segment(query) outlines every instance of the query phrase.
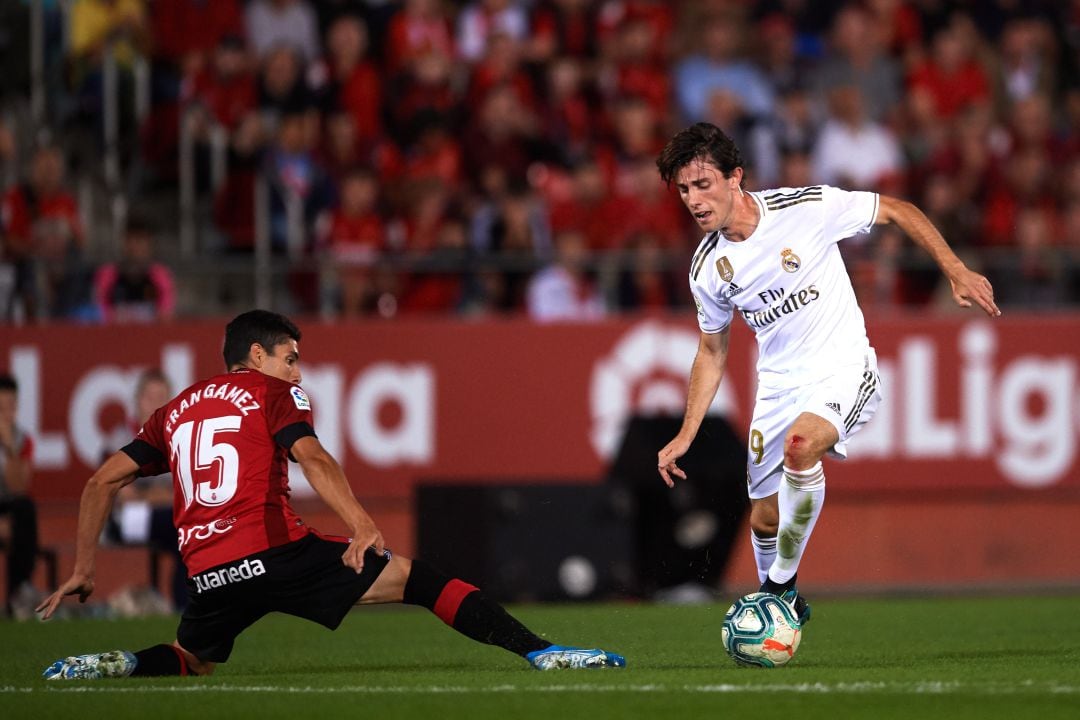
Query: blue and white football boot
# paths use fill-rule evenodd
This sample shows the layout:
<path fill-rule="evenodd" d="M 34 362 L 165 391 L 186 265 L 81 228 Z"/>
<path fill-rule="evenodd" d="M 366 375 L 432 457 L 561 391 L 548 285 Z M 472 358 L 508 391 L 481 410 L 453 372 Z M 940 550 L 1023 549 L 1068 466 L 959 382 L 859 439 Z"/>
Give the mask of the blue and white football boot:
<path fill-rule="evenodd" d="M 805 626 L 811 617 L 811 606 L 794 586 L 780 594 L 780 597 L 792 607 L 799 621 L 800 627 Z"/>
<path fill-rule="evenodd" d="M 626 661 L 623 656 L 598 649 L 585 649 L 566 646 L 553 645 L 545 649 L 529 653 L 526 658 L 535 669 L 542 670 L 567 669 L 595 669 L 613 667 L 625 667 Z"/>
<path fill-rule="evenodd" d="M 793 576 L 786 584 L 779 584 L 769 578 L 760 586 L 759 591 L 773 594 L 778 596 L 791 606 L 801 626 L 805 625 L 811 617 L 811 607 L 804 597 L 799 594 L 796 585 L 796 576 Z"/>
<path fill-rule="evenodd" d="M 116 678 L 129 676 L 135 668 L 137 663 L 135 656 L 130 652 L 118 650 L 101 653 L 72 656 L 55 662 L 44 671 L 43 678 L 50 680 L 66 680 L 89 679 Z"/>

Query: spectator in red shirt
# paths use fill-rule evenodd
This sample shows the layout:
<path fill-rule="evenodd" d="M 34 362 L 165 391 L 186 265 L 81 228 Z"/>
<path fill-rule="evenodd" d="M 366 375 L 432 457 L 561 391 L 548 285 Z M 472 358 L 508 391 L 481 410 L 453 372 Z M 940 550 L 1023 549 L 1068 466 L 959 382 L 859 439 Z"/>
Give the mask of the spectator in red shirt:
<path fill-rule="evenodd" d="M 175 286 L 172 271 L 165 265 L 153 259 L 153 232 L 148 224 L 138 219 L 131 219 L 126 229 L 122 256 L 117 262 L 105 264 L 98 269 L 94 282 L 94 293 L 100 317 L 105 322 L 154 322 L 171 319 L 175 308 Z"/>
<path fill-rule="evenodd" d="M 658 118 L 651 105 L 642 98 L 635 96 L 628 96 L 618 100 L 612 111 L 613 140 L 598 153 L 598 158 L 605 171 L 608 185 L 615 194 L 630 194 L 636 182 L 633 176 L 637 163 L 654 158 L 663 144 Z"/>
<path fill-rule="evenodd" d="M 21 295 L 26 317 L 34 317 L 41 314 L 61 316 L 78 310 L 85 301 L 85 279 L 80 275 L 83 239 L 83 233 L 75 197 L 64 187 L 65 161 L 59 149 L 48 146 L 37 149 L 32 159 L 28 182 L 18 184 L 7 191 L 0 207 L 0 226 L 3 232 L 3 256 L 14 268 L 17 288 Z M 35 269 L 39 264 L 44 271 L 45 286 L 38 288 L 36 279 L 39 273 Z"/>
<path fill-rule="evenodd" d="M 514 89 L 506 86 L 497 86 L 490 91 L 467 128 L 463 145 L 465 159 L 473 161 L 469 171 L 474 182 L 479 183 L 481 172 L 489 165 L 497 165 L 511 181 L 523 181 L 533 160 L 532 151 L 540 130 L 535 114 L 521 102 Z"/>
<path fill-rule="evenodd" d="M 390 135 L 401 144 L 407 142 L 409 129 L 415 127 L 416 118 L 425 112 L 432 111 L 445 118 L 448 123 L 456 127 L 459 123 L 462 107 L 462 94 L 458 87 L 456 69 L 451 57 L 434 48 L 415 57 L 388 83 L 387 88 L 389 114 L 393 121 L 388 129 Z"/>
<path fill-rule="evenodd" d="M 359 166 L 370 167 L 382 184 L 389 184 L 395 182 L 402 172 L 402 161 L 401 154 L 393 142 L 384 138 L 377 138 L 372 142 L 360 143 L 352 116 L 345 111 L 335 111 L 324 116 L 324 126 L 321 138 L 320 159 L 335 184 L 340 184 L 346 175 Z"/>
<path fill-rule="evenodd" d="M 184 76 L 189 77 L 201 71 L 224 39 L 228 37 L 241 37 L 244 31 L 240 0 L 154 0 L 149 6 L 155 56 L 182 70 Z"/>
<path fill-rule="evenodd" d="M 386 44 L 386 68 L 389 74 L 394 74 L 405 69 L 418 59 L 432 52 L 449 59 L 455 55 L 454 42 L 450 22 L 446 17 L 441 0 L 405 0 L 402 8 L 390 19 L 388 31 L 389 38 Z"/>
<path fill-rule="evenodd" d="M 675 22 L 674 10 L 671 3 L 664 0 L 604 0 L 600 5 L 598 13 L 597 33 L 602 54 L 608 54 L 618 30 L 624 22 L 642 20 L 651 27 L 655 43 L 653 50 L 656 62 L 664 62 L 668 59 Z"/>
<path fill-rule="evenodd" d="M 937 117 L 941 119 L 952 119 L 959 110 L 969 105 L 987 103 L 990 99 L 989 83 L 985 73 L 974 56 L 974 50 L 962 29 L 954 24 L 939 30 L 932 42 L 932 54 L 914 69 L 908 79 L 908 88 L 928 92 L 932 98 Z"/>
<path fill-rule="evenodd" d="M 562 193 L 557 197 L 549 197 L 551 230 L 556 233 L 569 230 L 579 230 L 584 233 L 588 246 L 593 249 L 609 247 L 609 230 L 603 210 L 608 196 L 608 190 L 601 167 L 592 159 L 584 159 L 572 169 L 568 192 Z"/>
<path fill-rule="evenodd" d="M 980 239 L 982 245 L 1015 246 L 1017 229 L 1020 212 L 1028 208 L 1039 209 L 1054 214 L 1056 206 L 1054 195 L 1052 159 L 1044 148 L 1028 147 L 1020 149 L 1009 158 L 1006 171 L 992 183 L 984 205 L 983 230 Z"/>
<path fill-rule="evenodd" d="M 494 87 L 509 87 L 515 94 L 519 103 L 531 109 L 536 108 L 536 98 L 531 79 L 522 67 L 522 45 L 519 41 L 504 33 L 495 33 L 488 39 L 486 51 L 481 61 L 474 66 L 466 99 L 469 108 L 479 108 Z"/>
<path fill-rule="evenodd" d="M 335 20 L 328 30 L 326 37 L 327 56 L 316 69 L 321 81 L 325 82 L 324 93 L 326 97 L 324 107 L 344 110 L 351 116 L 356 127 L 357 136 L 361 143 L 372 143 L 381 135 L 382 121 L 380 114 L 382 105 L 381 79 L 375 65 L 365 57 L 368 50 L 368 33 L 366 25 L 359 18 L 349 15 L 343 15 Z"/>
<path fill-rule="evenodd" d="M 903 0 L 869 0 L 867 6 L 874 18 L 885 45 L 892 55 L 903 60 L 921 53 L 923 27 L 919 14 L 912 3 Z"/>
<path fill-rule="evenodd" d="M 467 228 L 462 218 L 443 214 L 439 217 L 432 248 L 413 267 L 413 271 L 406 283 L 401 305 L 402 312 L 423 313 L 452 312 L 462 304 L 464 297 L 463 271 L 469 257 Z"/>
<path fill-rule="evenodd" d="M 236 129 L 247 114 L 257 106 L 256 80 L 250 70 L 243 41 L 239 36 L 231 35 L 224 37 L 214 50 L 210 64 L 194 75 L 187 84 L 182 99 L 187 109 L 198 107 L 204 112 L 206 120 L 221 125 L 230 132 Z"/>
<path fill-rule="evenodd" d="M 541 128 L 546 142 L 557 154 L 563 164 L 568 165 L 587 156 L 597 133 L 595 118 L 597 112 L 596 103 L 585 83 L 585 71 L 581 61 L 569 56 L 561 56 L 552 59 L 547 65 L 546 80 L 546 96 L 541 111 Z"/>
<path fill-rule="evenodd" d="M 266 134 L 266 129 L 258 113 L 250 113 L 242 121 L 231 138 L 229 169 L 224 185 L 216 190 L 213 201 L 213 216 L 215 227 L 226 239 L 226 252 L 248 252 L 253 248 L 255 231 L 254 222 L 255 209 L 254 198 L 255 179 Z"/>
<path fill-rule="evenodd" d="M 374 268 L 386 248 L 386 229 L 377 211 L 378 201 L 378 183 L 373 173 L 365 169 L 355 169 L 342 180 L 340 191 L 340 202 L 330 217 L 320 243 L 332 259 L 337 272 L 337 281 L 341 312 L 346 317 L 361 315 L 370 310 L 374 300 Z"/>
<path fill-rule="evenodd" d="M 671 89 L 670 73 L 664 63 L 658 60 L 656 28 L 643 18 L 632 18 L 621 24 L 615 36 L 614 51 L 614 82 L 608 93 L 611 97 L 639 97 L 646 101 L 657 118 L 664 122 L 669 117 L 671 109 Z"/>
<path fill-rule="evenodd" d="M 210 67 L 219 46 L 227 38 L 244 38 L 244 29 L 240 0 L 155 0 L 149 4 L 149 22 L 152 41 L 150 48 L 152 59 L 151 92 L 152 102 L 149 114 L 139 131 L 143 159 L 165 177 L 172 177 L 176 171 L 177 152 L 179 137 L 179 110 L 185 91 L 190 95 L 190 85 L 198 76 L 210 73 Z"/>
<path fill-rule="evenodd" d="M 619 275 L 616 289 L 619 309 L 623 311 L 655 311 L 670 310 L 678 306 L 681 300 L 673 274 L 664 262 L 663 247 L 656 236 L 648 232 L 634 233 L 626 245 L 630 253 Z"/>
<path fill-rule="evenodd" d="M 531 17 L 530 59 L 539 62 L 546 62 L 561 57 L 570 57 L 581 61 L 596 56 L 596 9 L 592 0 L 544 0 L 536 5 Z"/>
<path fill-rule="evenodd" d="M 445 119 L 448 124 L 455 127 L 459 126 L 463 107 L 461 100 L 463 94 L 453 59 L 436 50 L 432 50 L 417 57 L 387 83 L 387 105 L 391 121 L 387 128 L 388 134 L 403 146 L 412 139 L 408 136 L 416 126 L 417 118 L 428 112 L 435 112 Z"/>
<path fill-rule="evenodd" d="M 2 218 L 8 253 L 15 257 L 28 257 L 34 254 L 33 239 L 33 225 L 44 220 L 57 221 L 63 224 L 72 243 L 79 247 L 83 245 L 83 234 L 75 198 L 64 186 L 66 172 L 64 159 L 59 148 L 45 146 L 36 150 L 32 159 L 28 182 L 19 184 L 8 190 L 3 199 Z"/>
<path fill-rule="evenodd" d="M 429 180 L 436 180 L 451 189 L 460 189 L 463 177 L 463 162 L 461 145 L 451 133 L 451 129 L 438 113 L 426 111 L 414 119 L 414 132 L 415 138 L 403 154 L 402 181 L 414 183 Z"/>

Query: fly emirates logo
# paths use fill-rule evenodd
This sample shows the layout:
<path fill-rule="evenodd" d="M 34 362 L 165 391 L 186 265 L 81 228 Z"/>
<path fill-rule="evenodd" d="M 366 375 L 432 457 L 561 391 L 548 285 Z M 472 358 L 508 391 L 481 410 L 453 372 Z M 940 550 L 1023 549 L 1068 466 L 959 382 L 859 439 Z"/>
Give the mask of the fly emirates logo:
<path fill-rule="evenodd" d="M 778 320 L 782 317 L 797 312 L 810 303 L 819 299 L 820 293 L 815 284 L 793 293 L 785 298 L 784 289 L 775 290 L 771 289 L 756 294 L 764 304 L 774 303 L 763 310 L 754 311 L 739 308 L 747 324 L 756 331 L 769 325 Z"/>

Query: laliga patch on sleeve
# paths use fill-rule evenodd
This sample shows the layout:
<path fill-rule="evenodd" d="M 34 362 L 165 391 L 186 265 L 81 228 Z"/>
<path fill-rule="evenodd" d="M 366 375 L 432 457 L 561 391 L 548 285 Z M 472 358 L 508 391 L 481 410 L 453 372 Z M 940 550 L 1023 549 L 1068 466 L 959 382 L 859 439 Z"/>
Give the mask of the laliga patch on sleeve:
<path fill-rule="evenodd" d="M 290 391 L 296 407 L 300 410 L 311 410 L 310 402 L 305 392 L 299 387 L 293 386 Z"/>

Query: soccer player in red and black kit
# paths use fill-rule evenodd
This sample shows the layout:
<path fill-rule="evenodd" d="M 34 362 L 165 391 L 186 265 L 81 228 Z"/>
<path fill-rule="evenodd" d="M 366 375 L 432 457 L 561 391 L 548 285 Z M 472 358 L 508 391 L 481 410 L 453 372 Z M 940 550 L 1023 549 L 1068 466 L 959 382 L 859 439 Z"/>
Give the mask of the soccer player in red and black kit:
<path fill-rule="evenodd" d="M 80 504 L 75 567 L 72 576 L 37 608 L 45 620 L 52 616 L 64 596 L 77 594 L 82 602 L 93 592 L 97 541 L 117 491 L 140 474 L 157 474 L 166 466 L 173 476 L 175 521 L 180 551 L 189 572 L 190 603 L 182 615 L 175 643 L 159 644 L 134 653 L 121 650 L 69 657 L 55 662 L 43 673 L 47 679 L 90 679 L 131 676 L 207 675 L 230 655 L 235 637 L 269 612 L 284 612 L 336 629 L 353 605 L 399 602 L 426 607 L 454 629 L 471 638 L 519 654 L 538 669 L 624 667 L 623 657 L 600 650 L 558 646 L 539 638 L 474 586 L 447 576 L 420 560 L 411 560 L 386 550 L 381 532 L 353 494 L 341 468 L 314 435 L 310 400 L 299 385 L 299 329 L 282 315 L 256 309 L 236 317 L 226 328 L 223 354 L 228 372 L 192 385 L 154 413 L 131 443 L 107 459 L 87 483 Z M 307 526 L 289 505 L 288 459 L 298 462 L 312 487 L 350 528 L 351 538 L 327 536 Z"/>

